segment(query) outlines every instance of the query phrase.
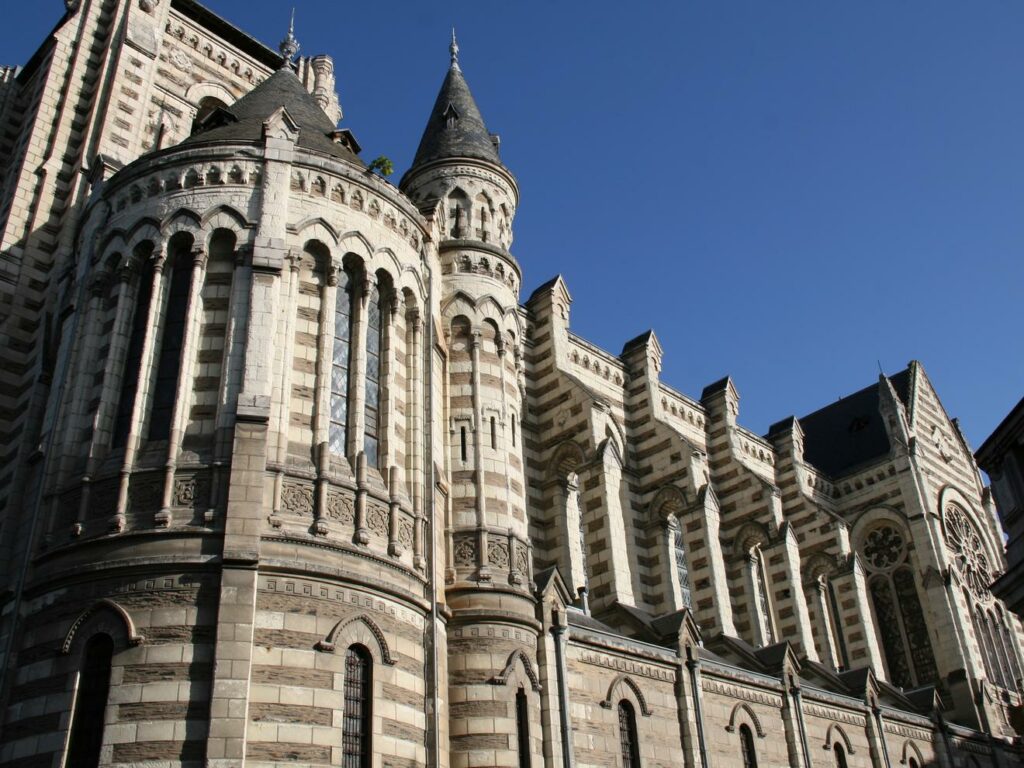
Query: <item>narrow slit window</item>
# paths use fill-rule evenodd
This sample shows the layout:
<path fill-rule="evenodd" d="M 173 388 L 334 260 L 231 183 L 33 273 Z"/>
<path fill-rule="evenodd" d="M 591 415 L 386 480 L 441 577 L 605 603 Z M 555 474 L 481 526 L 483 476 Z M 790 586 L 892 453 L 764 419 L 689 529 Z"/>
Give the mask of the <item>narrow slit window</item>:
<path fill-rule="evenodd" d="M 741 745 L 741 753 L 743 764 L 743 768 L 756 768 L 758 766 L 754 744 L 753 735 L 749 727 L 745 724 L 739 726 L 739 733 Z"/>
<path fill-rule="evenodd" d="M 833 746 L 836 762 L 836 768 L 848 768 L 848 764 L 846 758 L 845 750 L 842 745 L 837 743 Z"/>
<path fill-rule="evenodd" d="M 152 292 L 153 270 L 147 258 L 145 266 L 141 269 L 138 279 L 137 295 L 132 319 L 132 323 L 122 376 L 121 389 L 113 430 L 112 447 L 119 448 L 126 444 L 137 393 L 141 362 Z M 127 295 L 120 300 L 131 300 Z"/>
<path fill-rule="evenodd" d="M 467 447 L 467 434 L 466 427 L 460 427 L 461 453 L 461 461 L 466 462 L 468 458 Z"/>
<path fill-rule="evenodd" d="M 348 648 L 345 660 L 342 768 L 369 768 L 371 763 L 372 685 L 372 660 L 367 650 L 363 646 L 355 645 Z"/>
<path fill-rule="evenodd" d="M 492 416 L 490 419 L 490 430 L 491 448 L 495 450 L 497 449 L 497 437 L 496 422 L 496 418 Z"/>
<path fill-rule="evenodd" d="M 99 764 L 103 737 L 105 713 L 108 699 L 113 651 L 113 640 L 107 634 L 97 634 L 87 641 L 84 651 L 68 745 L 66 768 L 96 768 Z"/>
<path fill-rule="evenodd" d="M 379 446 L 381 380 L 381 356 L 383 345 L 382 298 L 378 288 L 374 287 L 369 298 L 366 338 L 365 424 L 364 447 L 368 465 L 377 468 L 379 461 L 378 452 Z"/>
<path fill-rule="evenodd" d="M 639 748 L 637 734 L 635 714 L 633 707 L 628 701 L 623 700 L 618 704 L 619 727 L 622 764 L 623 768 L 640 768 Z"/>
<path fill-rule="evenodd" d="M 525 690 L 521 687 L 517 690 L 516 699 L 516 717 L 518 752 L 518 768 L 530 768 L 531 764 L 528 707 L 528 702 Z"/>
<path fill-rule="evenodd" d="M 338 279 L 338 284 L 336 288 L 334 334 L 332 355 L 329 445 L 331 453 L 337 456 L 345 456 L 347 452 L 348 426 L 348 394 L 349 390 L 352 324 L 352 308 L 351 277 L 348 271 L 340 271 Z"/>
<path fill-rule="evenodd" d="M 513 415 L 511 418 L 511 442 L 513 447 L 516 447 L 516 417 Z"/>
<path fill-rule="evenodd" d="M 157 365 L 152 408 L 148 434 L 148 440 L 167 440 L 170 435 L 173 410 L 177 397 L 177 391 L 182 361 L 181 356 L 185 333 L 186 318 L 191 282 L 191 270 L 186 257 L 187 249 L 175 261 L 171 272 L 170 285 Z"/>

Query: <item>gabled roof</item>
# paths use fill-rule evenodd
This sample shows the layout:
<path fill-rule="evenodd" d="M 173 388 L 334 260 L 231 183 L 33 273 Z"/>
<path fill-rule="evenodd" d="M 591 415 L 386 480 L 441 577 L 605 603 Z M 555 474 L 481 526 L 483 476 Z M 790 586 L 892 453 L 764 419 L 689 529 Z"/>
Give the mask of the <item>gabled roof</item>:
<path fill-rule="evenodd" d="M 202 129 L 185 140 L 182 145 L 229 142 L 256 143 L 263 139 L 264 122 L 283 107 L 298 129 L 298 146 L 363 166 L 362 162 L 351 148 L 333 138 L 341 134 L 305 88 L 290 66 L 278 70 L 247 94 L 226 109 L 219 110 L 210 116 Z"/>
<path fill-rule="evenodd" d="M 804 435 L 804 460 L 832 477 L 838 477 L 857 467 L 887 455 L 891 447 L 879 408 L 879 384 L 876 383 L 799 419 Z M 910 383 L 910 369 L 904 370 L 888 378 L 904 406 L 908 406 Z"/>
<path fill-rule="evenodd" d="M 485 125 L 481 114 L 457 62 L 453 61 L 444 80 L 423 134 L 410 171 L 433 161 L 452 158 L 474 158 L 502 165 L 494 140 Z"/>

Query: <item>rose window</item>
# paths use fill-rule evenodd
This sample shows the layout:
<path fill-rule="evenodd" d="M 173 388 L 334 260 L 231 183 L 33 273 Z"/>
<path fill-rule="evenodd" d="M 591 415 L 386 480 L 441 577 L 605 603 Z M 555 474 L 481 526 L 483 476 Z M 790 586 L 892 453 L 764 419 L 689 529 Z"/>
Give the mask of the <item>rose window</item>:
<path fill-rule="evenodd" d="M 862 553 L 867 562 L 875 569 L 886 570 L 900 563 L 904 558 L 906 551 L 906 543 L 903 533 L 896 526 L 886 523 L 871 529 L 864 538 Z"/>
<path fill-rule="evenodd" d="M 977 596 L 983 598 L 988 596 L 990 584 L 992 580 L 991 568 L 980 537 L 973 525 L 959 507 L 949 505 L 945 510 L 945 540 L 952 554 L 955 565 L 966 585 Z"/>

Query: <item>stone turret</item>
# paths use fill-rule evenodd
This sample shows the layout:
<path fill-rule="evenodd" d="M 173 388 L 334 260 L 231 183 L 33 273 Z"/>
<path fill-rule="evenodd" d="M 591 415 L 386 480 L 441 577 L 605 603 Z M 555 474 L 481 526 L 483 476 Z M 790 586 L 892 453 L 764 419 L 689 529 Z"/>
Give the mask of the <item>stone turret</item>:
<path fill-rule="evenodd" d="M 514 740 L 517 705 L 539 714 L 539 695 L 532 660 L 536 655 L 535 603 L 530 592 L 532 555 L 527 523 L 521 430 L 523 385 L 522 330 L 519 308 L 520 267 L 508 250 L 512 240 L 511 224 L 518 200 L 517 182 L 500 160 L 497 137 L 489 133 L 461 70 L 453 34 L 450 67 L 443 82 L 412 165 L 400 186 L 433 225 L 441 267 L 441 324 L 449 352 L 449 399 L 448 424 L 452 508 L 446 533 L 449 551 L 445 594 L 452 613 L 447 639 L 453 652 L 450 701 L 490 702 L 495 730 L 477 733 L 484 720 L 451 712 L 451 733 L 466 734 L 453 742 L 453 752 L 492 749 L 495 732 L 509 734 L 509 748 L 490 752 L 501 765 L 517 760 Z M 491 670 L 482 678 L 455 674 L 456 669 Z M 504 681 L 502 686 L 487 685 L 487 679 Z"/>

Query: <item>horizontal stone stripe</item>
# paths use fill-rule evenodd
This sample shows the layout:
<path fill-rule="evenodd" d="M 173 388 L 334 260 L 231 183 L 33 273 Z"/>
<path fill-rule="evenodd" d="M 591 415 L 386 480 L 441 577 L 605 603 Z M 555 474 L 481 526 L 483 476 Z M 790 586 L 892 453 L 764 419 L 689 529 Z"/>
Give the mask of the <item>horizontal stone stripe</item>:
<path fill-rule="evenodd" d="M 382 757 L 381 764 L 382 768 L 423 768 L 423 763 L 410 758 L 405 758 L 386 755 Z"/>
<path fill-rule="evenodd" d="M 211 665 L 207 663 L 191 662 L 176 662 L 172 663 L 146 664 L 125 667 L 123 680 L 127 683 L 139 683 L 178 680 L 202 681 L 211 679 Z"/>
<path fill-rule="evenodd" d="M 449 711 L 450 718 L 487 717 L 508 717 L 508 704 L 503 701 L 492 701 L 482 700 L 480 701 L 459 702 L 450 704 Z"/>
<path fill-rule="evenodd" d="M 318 763 L 330 763 L 331 757 L 331 751 L 329 747 L 316 745 L 275 742 L 250 742 L 246 746 L 246 757 L 256 759 L 287 760 L 299 760 Z"/>
<path fill-rule="evenodd" d="M 334 674 L 328 671 L 302 668 L 271 666 L 267 665 L 254 665 L 252 671 L 252 682 L 292 686 L 333 689 Z"/>
<path fill-rule="evenodd" d="M 421 744 L 425 743 L 425 733 L 424 729 L 396 721 L 391 719 L 382 718 L 383 735 L 389 736 L 416 744 Z"/>
<path fill-rule="evenodd" d="M 286 704 L 262 703 L 257 703 L 250 704 L 250 719 L 255 722 L 269 722 L 296 723 L 331 726 L 333 721 L 333 711 L 328 708 Z"/>
<path fill-rule="evenodd" d="M 477 750 L 509 750 L 509 736 L 505 734 L 471 734 L 451 737 L 452 752 L 465 752 Z"/>
<path fill-rule="evenodd" d="M 209 708 L 208 702 L 202 701 L 191 702 L 166 701 L 162 702 L 126 703 L 118 706 L 118 720 L 124 722 L 155 720 L 202 720 L 208 718 Z"/>
<path fill-rule="evenodd" d="M 168 625 L 162 626 L 147 627 L 144 631 L 147 645 L 183 643 L 212 643 L 215 639 L 215 625 Z"/>
<path fill-rule="evenodd" d="M 324 637 L 314 634 L 288 630 L 274 629 L 256 629 L 254 633 L 254 644 L 258 646 L 310 650 Z"/>
<path fill-rule="evenodd" d="M 424 696 L 408 688 L 387 683 L 384 683 L 382 687 L 383 698 L 388 701 L 416 708 L 422 708 L 424 703 Z"/>
<path fill-rule="evenodd" d="M 147 760 L 202 760 L 205 756 L 205 742 L 198 740 L 193 741 L 146 741 L 114 744 L 113 749 L 113 762 L 135 762 Z"/>
<path fill-rule="evenodd" d="M 69 690 L 67 675 L 55 675 L 30 681 L 13 687 L 10 696 L 10 702 L 15 703 Z"/>
<path fill-rule="evenodd" d="M 59 727 L 61 712 L 53 712 L 6 723 L 3 727 L 2 741 L 10 742 L 25 738 L 55 731 Z"/>

